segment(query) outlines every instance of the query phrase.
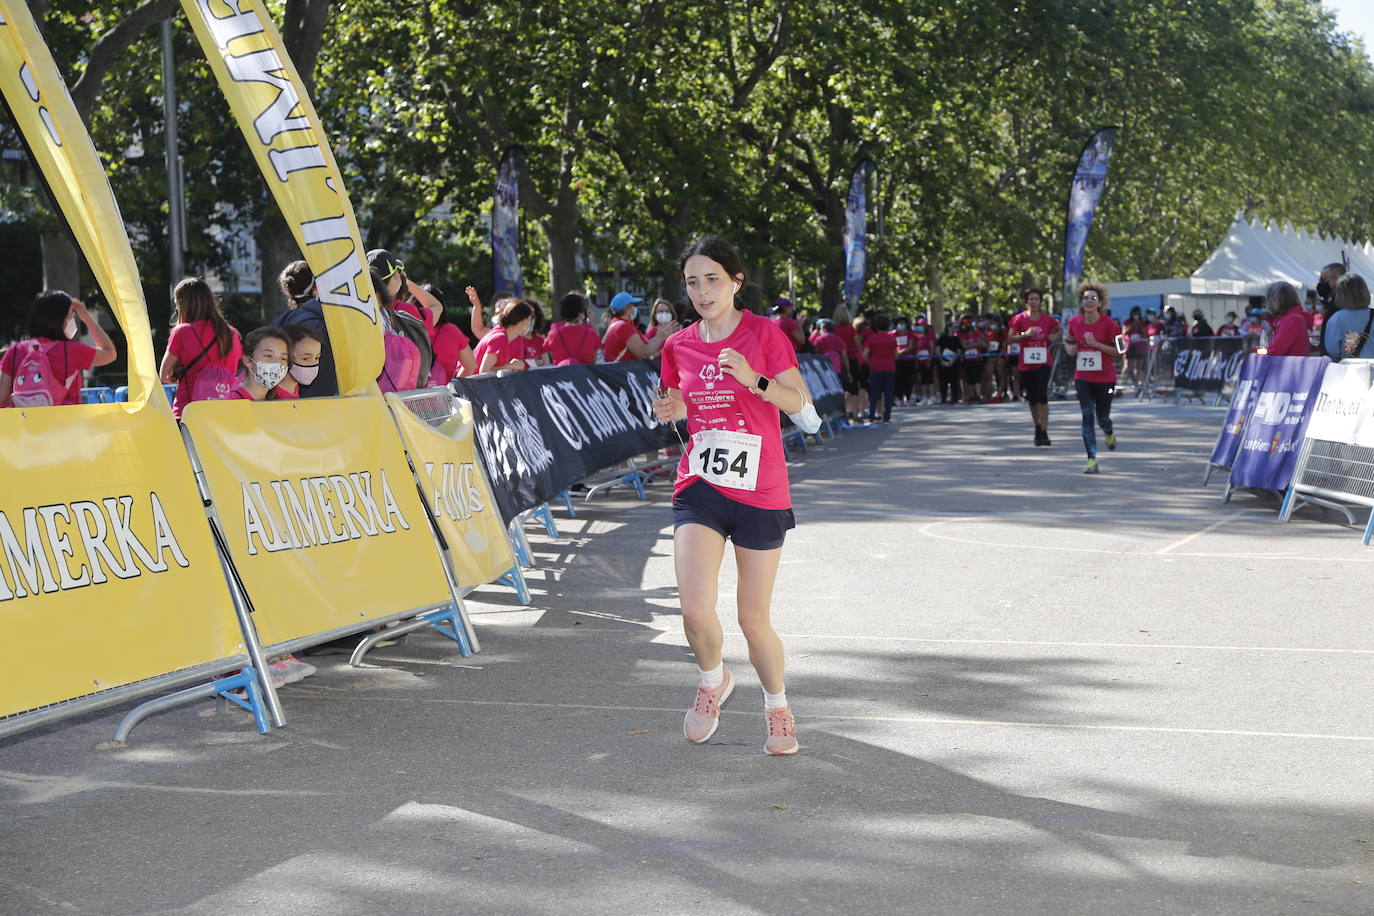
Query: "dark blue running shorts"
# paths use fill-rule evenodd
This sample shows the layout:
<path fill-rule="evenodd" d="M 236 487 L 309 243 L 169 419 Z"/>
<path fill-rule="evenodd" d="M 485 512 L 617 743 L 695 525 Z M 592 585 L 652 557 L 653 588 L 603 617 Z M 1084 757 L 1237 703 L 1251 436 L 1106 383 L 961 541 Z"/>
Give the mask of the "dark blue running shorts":
<path fill-rule="evenodd" d="M 765 509 L 751 506 L 732 500 L 704 481 L 696 480 L 673 499 L 674 529 L 686 524 L 700 524 L 715 531 L 739 547 L 754 550 L 772 550 L 783 546 L 786 532 L 796 526 L 792 509 Z"/>

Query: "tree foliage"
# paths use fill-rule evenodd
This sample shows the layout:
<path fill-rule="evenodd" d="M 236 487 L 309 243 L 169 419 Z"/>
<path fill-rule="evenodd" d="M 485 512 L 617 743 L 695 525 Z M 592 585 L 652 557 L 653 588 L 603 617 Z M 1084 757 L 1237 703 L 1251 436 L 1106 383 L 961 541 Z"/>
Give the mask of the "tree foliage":
<path fill-rule="evenodd" d="M 1086 272 L 1107 280 L 1176 276 L 1196 268 L 1238 211 L 1357 239 L 1374 235 L 1374 66 L 1317 0 L 699 0 L 563 0 L 559 3 L 461 0 L 291 0 L 272 6 L 315 81 L 315 99 L 335 144 L 368 244 L 391 248 L 452 294 L 470 281 L 487 290 L 491 272 L 484 225 L 497 163 L 509 145 L 524 146 L 529 165 L 523 189 L 527 274 L 536 293 L 555 296 L 588 282 L 586 266 L 645 278 L 677 297 L 676 252 L 696 232 L 717 231 L 741 245 L 764 298 L 789 291 L 810 306 L 829 308 L 839 301 L 845 195 L 855 162 L 872 158 L 870 278 L 864 305 L 903 309 L 1005 305 L 1026 282 L 1058 286 L 1067 185 L 1079 148 L 1103 124 L 1121 125 L 1108 186 L 1087 250 Z M 166 201 L 156 32 L 146 27 L 154 0 L 90 0 L 79 9 L 34 1 L 60 65 L 89 102 L 89 124 L 108 165 L 147 276 L 165 285 Z M 178 28 L 178 72 L 192 265 L 222 270 L 232 230 L 267 219 L 266 194 L 192 41 Z M 10 187 L 0 199 L 11 222 L 44 218 L 31 196 Z"/>

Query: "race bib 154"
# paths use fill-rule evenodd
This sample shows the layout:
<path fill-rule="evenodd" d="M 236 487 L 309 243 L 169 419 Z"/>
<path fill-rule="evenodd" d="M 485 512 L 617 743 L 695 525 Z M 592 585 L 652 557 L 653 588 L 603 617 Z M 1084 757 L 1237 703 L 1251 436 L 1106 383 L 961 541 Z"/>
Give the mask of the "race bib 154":
<path fill-rule="evenodd" d="M 705 430 L 694 434 L 690 462 L 691 473 L 715 485 L 732 489 L 751 491 L 756 489 L 760 462 L 762 437 L 757 435 L 721 430 Z"/>

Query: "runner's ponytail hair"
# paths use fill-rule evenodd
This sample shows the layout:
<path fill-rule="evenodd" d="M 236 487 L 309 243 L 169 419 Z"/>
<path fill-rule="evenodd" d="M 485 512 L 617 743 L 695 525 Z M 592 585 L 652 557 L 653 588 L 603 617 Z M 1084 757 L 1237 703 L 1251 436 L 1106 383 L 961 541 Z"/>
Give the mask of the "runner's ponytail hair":
<path fill-rule="evenodd" d="M 681 253 L 679 261 L 679 272 L 684 272 L 687 261 L 694 256 L 701 255 L 721 264 L 730 278 L 740 281 L 743 287 L 749 285 L 749 277 L 741 258 L 732 246 L 723 238 L 714 234 L 708 234 L 695 238 Z M 735 301 L 736 310 L 744 308 L 737 294 Z"/>
<path fill-rule="evenodd" d="M 188 324 L 195 321 L 209 321 L 214 329 L 216 345 L 220 359 L 227 356 L 233 344 L 233 331 L 220 309 L 217 301 L 207 282 L 201 277 L 194 276 L 181 279 L 174 289 L 173 296 L 179 322 Z"/>

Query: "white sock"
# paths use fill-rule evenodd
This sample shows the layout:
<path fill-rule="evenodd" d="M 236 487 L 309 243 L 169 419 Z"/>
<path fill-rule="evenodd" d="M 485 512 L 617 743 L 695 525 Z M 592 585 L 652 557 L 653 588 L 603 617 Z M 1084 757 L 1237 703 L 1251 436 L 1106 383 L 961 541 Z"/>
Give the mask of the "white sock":
<path fill-rule="evenodd" d="M 775 694 L 763 690 L 765 709 L 780 709 L 788 707 L 788 703 L 784 687 L 784 689 Z"/>
<path fill-rule="evenodd" d="M 721 686 L 724 682 L 724 671 L 723 662 L 711 669 L 703 669 L 699 668 L 700 678 L 700 685 L 709 689 L 715 689 Z"/>

